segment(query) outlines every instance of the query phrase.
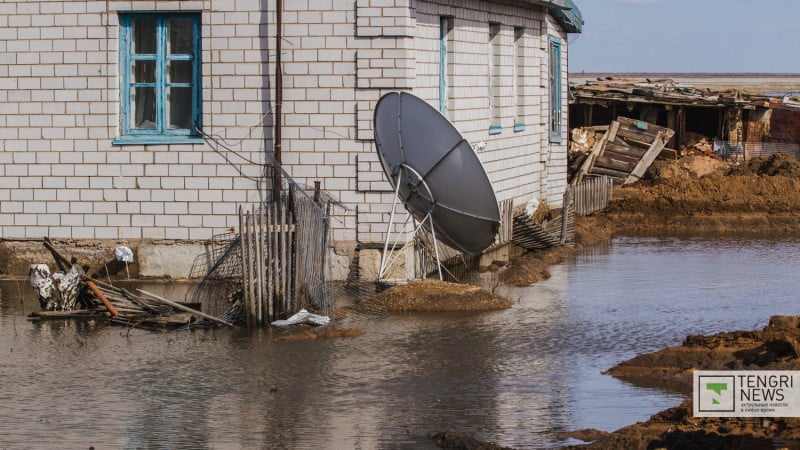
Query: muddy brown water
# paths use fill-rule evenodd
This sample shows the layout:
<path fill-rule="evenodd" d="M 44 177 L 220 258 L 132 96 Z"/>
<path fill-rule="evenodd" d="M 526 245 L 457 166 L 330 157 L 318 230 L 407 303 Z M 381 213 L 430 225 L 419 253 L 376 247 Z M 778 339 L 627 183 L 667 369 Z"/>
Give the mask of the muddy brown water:
<path fill-rule="evenodd" d="M 131 330 L 96 322 L 29 322 L 25 316 L 37 307 L 27 282 L 0 282 L 0 448 L 331 448 L 336 449 L 435 448 L 427 436 L 445 429 L 516 448 L 548 448 L 565 444 L 555 437 L 558 432 L 589 427 L 610 431 L 641 420 L 684 399 L 686 393 L 627 384 L 599 372 L 635 355 L 679 344 L 687 334 L 762 328 L 773 314 L 800 314 L 797 268 L 800 263 L 800 240 L 725 238 L 699 239 L 624 237 L 581 251 L 566 262 L 551 268 L 552 278 L 528 288 L 500 288 L 500 293 L 516 301 L 510 310 L 483 313 L 409 314 L 384 318 L 352 316 L 339 323 L 366 331 L 364 337 L 293 342 L 272 342 L 272 333 L 224 330 L 166 333 Z M 144 288 L 181 300 L 187 286 L 154 285 Z"/>

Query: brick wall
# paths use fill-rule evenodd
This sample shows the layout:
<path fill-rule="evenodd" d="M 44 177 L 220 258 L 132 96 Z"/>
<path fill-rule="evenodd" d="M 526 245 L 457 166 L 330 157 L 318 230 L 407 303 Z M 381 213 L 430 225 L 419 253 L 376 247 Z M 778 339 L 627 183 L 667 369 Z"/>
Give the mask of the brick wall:
<path fill-rule="evenodd" d="M 256 182 L 263 169 L 238 157 L 231 150 L 256 163 L 264 162 L 264 153 L 271 151 L 274 57 L 274 0 L 120 1 L 25 1 L 0 1 L 0 237 L 131 239 L 205 239 L 237 225 L 236 206 L 258 201 L 265 186 Z M 522 202 L 542 191 L 551 205 L 558 205 L 565 182 L 566 145 L 550 146 L 547 135 L 546 36 L 560 30 L 542 11 L 473 0 L 284 0 L 284 97 L 283 164 L 299 183 L 311 186 L 316 179 L 339 206 L 332 211 L 335 241 L 382 242 L 393 196 L 377 161 L 372 142 L 372 110 L 383 92 L 409 89 L 438 107 L 438 51 L 439 15 L 454 16 L 455 32 L 454 122 L 471 143 L 486 142 L 485 150 L 479 152 L 501 201 L 510 197 Z M 202 11 L 203 130 L 217 138 L 206 143 L 173 145 L 112 145 L 119 123 L 118 13 L 122 11 L 182 11 Z M 513 26 L 525 27 L 525 130 L 513 132 L 512 86 L 504 86 L 501 99 L 502 133 L 488 135 L 488 25 L 489 21 L 501 23 L 503 74 L 512 75 Z M 563 53 L 566 74 L 566 44 Z"/>

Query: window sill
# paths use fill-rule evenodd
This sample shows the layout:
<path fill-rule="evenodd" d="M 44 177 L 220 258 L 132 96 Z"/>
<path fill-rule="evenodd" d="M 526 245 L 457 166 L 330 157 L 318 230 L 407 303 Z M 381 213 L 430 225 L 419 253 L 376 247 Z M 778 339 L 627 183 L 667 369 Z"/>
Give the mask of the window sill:
<path fill-rule="evenodd" d="M 493 135 L 500 134 L 502 131 L 502 127 L 498 126 L 491 126 L 489 129 L 489 135 Z"/>
<path fill-rule="evenodd" d="M 166 145 L 173 144 L 204 144 L 205 140 L 201 137 L 181 136 L 118 136 L 112 140 L 112 145 L 153 145 L 162 144 Z"/>
<path fill-rule="evenodd" d="M 513 130 L 515 132 L 520 132 L 525 130 L 525 125 L 520 123 L 514 125 Z"/>

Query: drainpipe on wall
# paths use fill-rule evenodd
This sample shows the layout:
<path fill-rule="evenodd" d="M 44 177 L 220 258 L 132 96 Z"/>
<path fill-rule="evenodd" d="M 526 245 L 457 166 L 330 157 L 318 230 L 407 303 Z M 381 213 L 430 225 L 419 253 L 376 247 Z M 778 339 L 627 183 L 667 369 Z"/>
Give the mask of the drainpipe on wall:
<path fill-rule="evenodd" d="M 282 46 L 282 12 L 283 0 L 276 0 L 276 38 L 275 83 L 275 105 L 274 158 L 278 165 L 282 165 L 281 146 L 282 148 L 282 64 L 281 60 Z M 277 199 L 280 194 L 281 188 L 281 171 L 277 166 L 274 170 L 273 199 Z"/>

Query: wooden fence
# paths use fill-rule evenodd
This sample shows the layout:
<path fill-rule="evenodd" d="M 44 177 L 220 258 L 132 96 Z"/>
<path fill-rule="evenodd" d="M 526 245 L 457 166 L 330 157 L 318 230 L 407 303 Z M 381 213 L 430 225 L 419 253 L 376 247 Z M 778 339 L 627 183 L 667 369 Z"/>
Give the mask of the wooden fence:
<path fill-rule="evenodd" d="M 249 212 L 240 207 L 239 213 L 242 261 L 242 277 L 246 318 L 248 325 L 259 327 L 276 319 L 282 314 L 293 313 L 293 303 L 297 283 L 295 275 L 296 247 L 295 224 L 293 224 L 286 203 L 282 202 L 266 203 L 257 209 L 254 205 Z"/>
<path fill-rule="evenodd" d="M 572 192 L 576 213 L 582 216 L 586 216 L 602 210 L 608 205 L 612 198 L 613 186 L 613 181 L 611 177 L 605 176 L 589 177 L 582 181 L 574 185 L 568 187 Z"/>

